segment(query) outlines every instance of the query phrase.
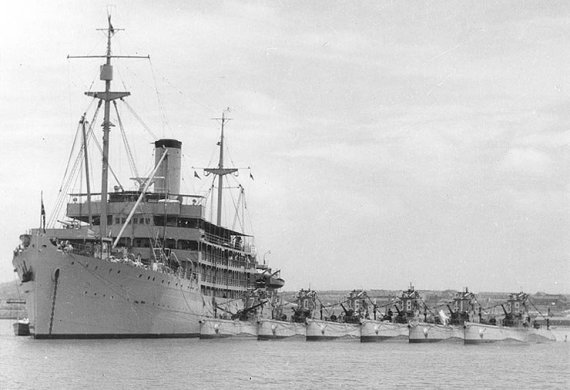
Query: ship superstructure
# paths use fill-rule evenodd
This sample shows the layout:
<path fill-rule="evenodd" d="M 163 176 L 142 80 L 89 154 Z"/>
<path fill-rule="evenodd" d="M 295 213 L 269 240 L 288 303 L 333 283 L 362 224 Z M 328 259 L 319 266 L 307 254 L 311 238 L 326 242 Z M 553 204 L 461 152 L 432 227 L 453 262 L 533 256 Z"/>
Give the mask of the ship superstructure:
<path fill-rule="evenodd" d="M 446 315 L 442 309 L 437 313 L 433 313 L 432 321 L 431 323 L 427 317 L 428 306 L 424 304 L 424 322 L 416 321 L 410 322 L 409 339 L 409 343 L 427 343 L 434 342 L 463 340 L 463 327 L 464 323 L 474 316 L 475 309 L 474 308 L 476 300 L 474 295 L 466 287 L 464 291 L 458 292 L 454 295 L 452 303 L 446 305 L 451 316 Z"/>
<path fill-rule="evenodd" d="M 537 321 L 532 321 L 527 305 L 530 303 L 529 296 L 523 292 L 510 294 L 506 304 L 499 304 L 504 313 L 503 319 L 499 321 L 494 317 L 483 319 L 480 311 L 479 318 L 479 322 L 474 322 L 465 321 L 464 326 L 464 344 L 479 344 L 508 341 L 523 342 L 546 342 L 555 341 L 555 336 L 553 335 L 548 322 L 546 327 L 542 327 Z"/>
<path fill-rule="evenodd" d="M 71 194 L 72 200 L 66 207 L 66 220 L 62 228 L 46 228 L 44 215 L 42 226 L 21 236 L 21 243 L 14 253 L 13 263 L 24 286 L 31 331 L 38 338 L 85 337 L 191 337 L 199 335 L 199 319 L 204 316 L 212 316 L 216 307 L 223 304 L 234 313 L 243 308 L 243 295 L 254 289 L 277 289 L 285 282 L 267 266 L 258 264 L 252 236 L 239 229 L 225 227 L 222 223 L 224 176 L 235 173 L 238 169 L 224 166 L 224 127 L 228 119 L 222 113 L 218 167 L 204 168 L 204 175 L 212 175 L 217 186 L 217 217 L 215 222 L 207 220 L 203 196 L 180 194 L 182 141 L 174 139 L 160 139 L 154 142 L 155 154 L 154 168 L 148 177 L 135 178 L 139 185 L 135 190 L 125 190 L 120 186 L 108 191 L 109 174 L 110 110 L 117 107 L 116 102 L 129 96 L 130 92 L 113 92 L 111 88 L 113 77 L 112 58 L 133 56 L 114 56 L 111 51 L 111 39 L 116 31 L 108 18 L 106 55 L 90 57 L 105 58 L 100 70 L 100 78 L 105 84 L 104 92 L 86 92 L 98 102 L 97 112 L 103 107 L 102 180 L 100 194 L 90 191 L 85 115 L 82 121 L 87 192 Z"/>
<path fill-rule="evenodd" d="M 450 325 L 459 325 L 463 326 L 466 321 L 472 321 L 475 316 L 475 308 L 476 302 L 475 295 L 466 288 L 465 287 L 465 291 L 457 292 L 453 300 L 453 307 L 447 305 L 450 313 L 449 321 L 448 321 Z"/>
<path fill-rule="evenodd" d="M 337 318 L 334 314 L 324 320 L 321 314 L 321 319 L 307 318 L 306 341 L 312 341 L 337 340 L 350 340 L 355 341 L 360 340 L 361 334 L 360 328 L 361 322 L 370 316 L 369 306 L 374 307 L 366 292 L 362 290 L 353 290 L 348 295 L 344 301 L 331 306 L 340 306 L 343 312 Z"/>
<path fill-rule="evenodd" d="M 385 320 L 400 324 L 408 324 L 412 320 L 418 317 L 419 314 L 421 298 L 419 292 L 415 290 L 412 284 L 408 289 L 402 292 L 396 305 L 393 305 L 397 313 L 394 317 L 392 310 L 390 308 L 382 319 Z"/>
<path fill-rule="evenodd" d="M 316 311 L 317 307 L 317 296 L 316 291 L 309 289 L 302 289 L 296 294 L 294 303 L 286 303 L 282 301 L 281 297 L 275 297 L 273 304 L 274 309 L 271 319 L 260 319 L 258 322 L 258 340 L 278 340 L 296 338 L 306 338 L 306 324 L 307 320 L 312 318 Z M 289 319 L 285 313 L 285 307 L 291 308 L 293 312 Z"/>
<path fill-rule="evenodd" d="M 362 321 L 361 332 L 361 342 L 367 342 L 392 341 L 408 339 L 409 330 L 408 327 L 409 322 L 414 321 L 418 317 L 421 299 L 419 292 L 414 289 L 412 284 L 410 287 L 402 292 L 395 302 L 391 302 L 387 307 L 386 313 L 379 319 L 376 318 L 376 309 L 374 312 L 374 319 L 366 319 Z M 395 314 L 392 310 L 392 305 L 396 312 Z"/>

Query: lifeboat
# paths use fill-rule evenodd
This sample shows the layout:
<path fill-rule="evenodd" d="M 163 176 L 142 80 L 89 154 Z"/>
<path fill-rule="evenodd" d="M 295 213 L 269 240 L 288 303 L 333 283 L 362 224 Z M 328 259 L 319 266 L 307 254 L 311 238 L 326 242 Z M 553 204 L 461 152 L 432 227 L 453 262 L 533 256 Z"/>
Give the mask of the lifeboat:
<path fill-rule="evenodd" d="M 285 284 L 285 280 L 280 277 L 280 270 L 276 271 L 272 273 L 271 269 L 265 268 L 258 268 L 258 271 L 256 275 L 256 283 L 257 287 L 263 287 L 271 289 L 277 289 L 282 288 Z"/>

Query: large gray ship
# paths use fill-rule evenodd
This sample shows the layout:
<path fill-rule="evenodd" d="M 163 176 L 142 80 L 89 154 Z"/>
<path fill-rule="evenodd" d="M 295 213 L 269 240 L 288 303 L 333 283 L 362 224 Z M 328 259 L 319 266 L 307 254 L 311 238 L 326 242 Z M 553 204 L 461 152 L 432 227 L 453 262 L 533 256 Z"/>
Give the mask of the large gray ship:
<path fill-rule="evenodd" d="M 258 263 L 252 236 L 244 233 L 241 229 L 223 227 L 222 219 L 224 177 L 238 171 L 224 166 L 224 124 L 228 121 L 224 115 L 220 118 L 219 159 L 217 167 L 204 169 L 204 174 L 211 176 L 213 194 L 217 192 L 215 221 L 208 220 L 203 196 L 180 194 L 182 142 L 174 139 L 160 139 L 154 142 L 155 154 L 154 168 L 149 176 L 138 179 L 138 188 L 130 191 L 116 186 L 113 191 L 108 191 L 109 158 L 110 113 L 130 92 L 112 92 L 111 85 L 113 74 L 112 58 L 133 56 L 114 56 L 111 51 L 111 40 L 116 31 L 108 18 L 106 54 L 100 56 L 105 62 L 100 68 L 100 78 L 105 84 L 104 92 L 87 92 L 104 112 L 103 123 L 101 192 L 94 193 L 90 191 L 87 146 L 83 148 L 87 192 L 70 194 L 65 220 L 59 228 L 47 227 L 42 199 L 42 225 L 20 236 L 21 243 L 14 252 L 13 264 L 22 284 L 25 294 L 31 334 L 36 338 L 116 338 L 139 337 L 198 337 L 200 333 L 200 318 L 214 316 L 218 306 L 236 312 L 243 308 L 243 295 L 255 289 L 275 290 L 283 286 L 284 281 L 266 265 Z M 91 129 L 82 117 L 84 147 L 88 142 Z"/>

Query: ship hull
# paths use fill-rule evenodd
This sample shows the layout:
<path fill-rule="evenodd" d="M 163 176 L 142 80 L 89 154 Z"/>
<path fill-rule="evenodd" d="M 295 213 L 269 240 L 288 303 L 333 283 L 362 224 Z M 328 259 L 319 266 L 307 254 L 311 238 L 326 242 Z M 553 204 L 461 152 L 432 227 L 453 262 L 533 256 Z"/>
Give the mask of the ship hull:
<path fill-rule="evenodd" d="M 307 341 L 325 341 L 336 340 L 359 341 L 361 335 L 360 328 L 360 324 L 342 323 L 321 320 L 311 319 L 307 319 L 306 338 Z"/>
<path fill-rule="evenodd" d="M 364 320 L 361 326 L 361 342 L 373 342 L 394 341 L 407 340 L 409 335 L 408 324 L 401 324 L 384 321 Z"/>
<path fill-rule="evenodd" d="M 74 338 L 121 338 L 198 337 L 200 333 L 199 319 L 211 312 L 211 304 L 200 294 L 197 282 L 180 278 L 175 275 L 158 272 L 130 263 L 108 261 L 97 258 L 82 256 L 56 249 L 45 236 L 37 235 L 32 238 L 31 245 L 17 254 L 13 261 L 16 270 L 31 269 L 32 279 L 23 283 L 31 334 L 37 339 Z"/>
<path fill-rule="evenodd" d="M 556 341 L 555 337 L 551 331 L 546 329 L 537 329 L 525 327 L 509 327 L 466 322 L 464 331 L 464 344 L 483 344 L 499 342 L 506 342 L 537 343 Z"/>
<path fill-rule="evenodd" d="M 302 323 L 289 322 L 269 319 L 261 319 L 258 323 L 258 340 L 279 340 L 283 339 L 306 338 L 306 325 Z"/>
<path fill-rule="evenodd" d="M 463 326 L 434 324 L 419 322 L 421 323 L 414 323 L 409 325 L 409 343 L 429 343 L 447 341 L 461 341 L 464 337 Z"/>
<path fill-rule="evenodd" d="M 211 318 L 202 318 L 200 322 L 200 339 L 214 339 L 229 338 L 250 339 L 254 340 L 257 339 L 258 334 L 256 321 L 246 321 Z"/>

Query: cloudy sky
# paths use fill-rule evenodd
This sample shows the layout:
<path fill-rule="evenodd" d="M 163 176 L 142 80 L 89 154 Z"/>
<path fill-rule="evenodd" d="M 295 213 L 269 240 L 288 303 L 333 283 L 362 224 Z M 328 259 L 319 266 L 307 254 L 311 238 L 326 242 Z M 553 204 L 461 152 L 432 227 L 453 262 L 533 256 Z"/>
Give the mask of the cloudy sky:
<path fill-rule="evenodd" d="M 114 27 L 126 29 L 115 35 L 114 54 L 150 54 L 151 60 L 118 60 L 115 69 L 116 89 L 132 91 L 129 103 L 157 137 L 178 137 L 183 143 L 184 192 L 200 193 L 208 184 L 192 177 L 192 166 L 207 166 L 215 151 L 219 125 L 211 120 L 229 106 L 231 119 L 227 129 L 231 161 L 241 167 L 251 166 L 254 182 L 242 173 L 258 250 L 285 277 L 288 291 L 309 286 L 316 289 L 386 288 L 403 290 L 411 281 L 419 289 L 459 289 L 468 285 L 472 291 L 570 292 L 570 3 L 563 1 L 371 1 L 116 1 L 111 8 Z M 102 88 L 98 80 L 99 60 L 68 60 L 66 55 L 103 54 L 106 37 L 94 29 L 105 27 L 108 1 L 18 1 L 3 5 L 0 20 L 0 129 L 1 133 L 0 208 L 0 281 L 14 280 L 10 257 L 21 233 L 38 226 L 41 190 L 50 215 L 54 207 L 79 118 L 91 102 L 82 92 Z M 125 114 L 125 122 L 132 123 L 133 149 L 142 171 L 152 166 L 152 135 Z M 126 155 L 114 146 L 111 151 L 118 172 L 129 178 Z M 111 140 L 120 145 L 120 133 L 114 128 Z"/>

